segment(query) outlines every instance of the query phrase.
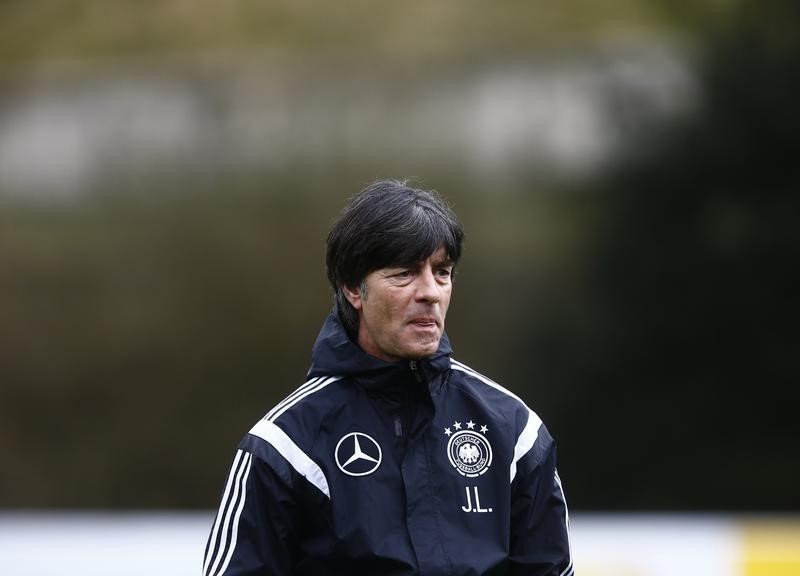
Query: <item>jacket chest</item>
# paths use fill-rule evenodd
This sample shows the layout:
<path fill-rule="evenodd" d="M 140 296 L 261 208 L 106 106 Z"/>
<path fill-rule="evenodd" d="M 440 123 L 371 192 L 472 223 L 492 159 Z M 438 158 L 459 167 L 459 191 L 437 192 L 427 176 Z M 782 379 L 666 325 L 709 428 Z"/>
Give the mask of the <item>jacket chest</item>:
<path fill-rule="evenodd" d="M 438 407 L 423 426 L 401 409 L 369 413 L 366 406 L 353 403 L 335 419 L 337 426 L 329 425 L 314 451 L 324 463 L 331 494 L 328 512 L 332 538 L 345 556 L 357 557 L 380 550 L 392 557 L 418 559 L 421 572 L 428 561 L 428 571 L 435 573 L 434 566 L 452 565 L 464 557 L 463 544 L 465 536 L 475 543 L 470 553 L 490 558 L 505 554 L 510 510 L 509 451 L 499 439 L 502 430 L 485 416 Z"/>

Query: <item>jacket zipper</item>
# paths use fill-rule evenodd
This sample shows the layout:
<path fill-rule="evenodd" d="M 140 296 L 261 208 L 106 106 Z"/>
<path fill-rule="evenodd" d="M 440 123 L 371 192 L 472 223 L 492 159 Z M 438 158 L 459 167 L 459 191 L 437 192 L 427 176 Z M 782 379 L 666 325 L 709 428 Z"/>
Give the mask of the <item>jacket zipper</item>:
<path fill-rule="evenodd" d="M 403 418 L 401 415 L 397 415 L 394 420 L 394 424 L 395 434 L 397 438 L 403 437 Z M 417 363 L 414 359 L 409 362 L 409 367 L 415 379 L 418 383 L 422 383 L 422 377 L 419 371 Z M 407 410 L 408 399 L 407 398 L 404 404 L 405 409 Z"/>
<path fill-rule="evenodd" d="M 417 363 L 415 360 L 410 360 L 409 365 L 410 369 L 415 378 L 418 383 L 422 383 L 422 377 L 419 371 Z"/>

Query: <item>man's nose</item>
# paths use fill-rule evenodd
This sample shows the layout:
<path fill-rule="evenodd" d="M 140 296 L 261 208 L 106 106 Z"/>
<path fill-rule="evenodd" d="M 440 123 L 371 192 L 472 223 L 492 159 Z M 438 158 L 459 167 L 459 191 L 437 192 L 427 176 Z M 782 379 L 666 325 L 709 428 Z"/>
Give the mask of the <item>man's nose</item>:
<path fill-rule="evenodd" d="M 417 301 L 436 303 L 440 300 L 440 293 L 439 286 L 434 275 L 433 270 L 429 267 L 424 267 L 419 275 L 418 274 L 416 285 L 417 290 L 416 297 Z"/>

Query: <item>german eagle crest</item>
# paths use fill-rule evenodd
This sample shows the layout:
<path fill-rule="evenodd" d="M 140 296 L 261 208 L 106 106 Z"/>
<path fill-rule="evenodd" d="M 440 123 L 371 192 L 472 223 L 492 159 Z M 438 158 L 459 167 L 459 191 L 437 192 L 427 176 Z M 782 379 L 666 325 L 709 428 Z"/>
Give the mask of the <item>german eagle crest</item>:
<path fill-rule="evenodd" d="M 491 465 L 492 459 L 492 448 L 485 435 L 489 431 L 485 425 L 477 429 L 474 421 L 470 420 L 463 424 L 457 420 L 452 425 L 445 428 L 444 433 L 448 437 L 447 452 L 449 461 L 460 474 L 467 477 L 476 477 L 485 473 Z"/>

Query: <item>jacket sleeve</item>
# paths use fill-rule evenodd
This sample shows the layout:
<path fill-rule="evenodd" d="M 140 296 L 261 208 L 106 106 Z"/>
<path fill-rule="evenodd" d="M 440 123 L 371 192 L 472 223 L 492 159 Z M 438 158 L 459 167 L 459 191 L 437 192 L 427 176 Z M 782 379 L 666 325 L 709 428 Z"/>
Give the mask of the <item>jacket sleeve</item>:
<path fill-rule="evenodd" d="M 203 576 L 288 575 L 292 573 L 297 539 L 298 523 L 297 503 L 291 473 L 285 460 L 267 444 L 257 445 L 253 438 L 245 438 L 237 452 L 224 488 L 220 505 L 207 542 L 203 565 Z"/>
<path fill-rule="evenodd" d="M 531 450 L 518 462 L 518 472 L 512 484 L 511 530 L 510 537 L 510 574 L 532 576 L 573 576 L 574 572 L 569 535 L 569 516 L 565 496 L 556 467 L 556 450 L 553 440 L 542 425 L 538 440 Z"/>

